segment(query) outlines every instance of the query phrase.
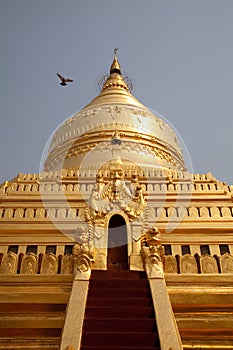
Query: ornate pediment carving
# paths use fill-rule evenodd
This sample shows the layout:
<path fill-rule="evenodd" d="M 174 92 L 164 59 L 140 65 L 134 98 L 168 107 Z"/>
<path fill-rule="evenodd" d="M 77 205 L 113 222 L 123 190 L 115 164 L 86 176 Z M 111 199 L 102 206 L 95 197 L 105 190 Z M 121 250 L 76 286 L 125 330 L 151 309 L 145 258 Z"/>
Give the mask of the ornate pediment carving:
<path fill-rule="evenodd" d="M 127 183 L 124 178 L 121 160 L 117 159 L 110 167 L 110 179 L 107 183 L 101 175 L 97 175 L 96 182 L 92 190 L 86 211 L 86 218 L 87 222 L 94 222 L 100 225 L 104 223 L 105 216 L 112 210 L 123 210 L 129 217 L 130 221 L 142 214 L 146 206 L 142 188 L 136 175 L 133 175 L 130 183 Z"/>

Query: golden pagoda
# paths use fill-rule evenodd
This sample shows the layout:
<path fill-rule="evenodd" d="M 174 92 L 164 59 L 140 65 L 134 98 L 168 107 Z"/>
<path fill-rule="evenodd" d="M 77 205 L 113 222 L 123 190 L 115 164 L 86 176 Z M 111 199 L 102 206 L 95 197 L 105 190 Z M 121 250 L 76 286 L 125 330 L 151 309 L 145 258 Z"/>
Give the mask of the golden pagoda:
<path fill-rule="evenodd" d="M 233 350 L 233 187 L 217 180 L 211 173 L 203 174 L 190 173 L 187 169 L 177 135 L 167 123 L 140 102 L 132 95 L 122 74 L 115 50 L 114 59 L 108 76 L 99 95 L 80 111 L 63 123 L 56 131 L 50 143 L 42 171 L 38 174 L 19 174 L 13 179 L 2 184 L 0 190 L 0 350 L 59 350 L 124 350 L 179 350 L 183 349 L 210 350 Z"/>

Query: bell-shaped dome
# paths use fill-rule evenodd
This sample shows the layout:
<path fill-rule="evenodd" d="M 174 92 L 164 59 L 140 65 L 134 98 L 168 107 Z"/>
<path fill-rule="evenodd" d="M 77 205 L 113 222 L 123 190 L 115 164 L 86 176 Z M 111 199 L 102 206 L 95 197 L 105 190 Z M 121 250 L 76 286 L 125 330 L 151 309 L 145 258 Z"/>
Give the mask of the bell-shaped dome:
<path fill-rule="evenodd" d="M 123 163 L 134 164 L 140 167 L 162 167 L 180 170 L 186 170 L 181 149 L 175 133 L 170 126 L 166 124 L 163 120 L 154 114 L 131 94 L 125 81 L 122 76 L 120 65 L 115 54 L 110 70 L 110 74 L 103 86 L 101 93 L 79 112 L 62 124 L 55 133 L 49 148 L 48 155 L 44 165 L 45 171 L 52 171 L 64 168 L 79 168 L 83 166 L 98 169 L 115 157 L 121 157 Z"/>

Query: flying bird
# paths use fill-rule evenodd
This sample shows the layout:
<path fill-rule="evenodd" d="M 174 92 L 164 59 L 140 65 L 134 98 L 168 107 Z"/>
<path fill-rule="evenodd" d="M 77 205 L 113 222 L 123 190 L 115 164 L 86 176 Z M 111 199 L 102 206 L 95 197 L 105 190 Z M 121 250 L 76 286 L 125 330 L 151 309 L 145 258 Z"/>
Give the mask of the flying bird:
<path fill-rule="evenodd" d="M 60 85 L 65 86 L 66 86 L 68 82 L 73 82 L 75 81 L 69 78 L 65 78 L 61 75 L 58 73 L 57 72 L 57 76 L 60 78 L 61 82 Z"/>

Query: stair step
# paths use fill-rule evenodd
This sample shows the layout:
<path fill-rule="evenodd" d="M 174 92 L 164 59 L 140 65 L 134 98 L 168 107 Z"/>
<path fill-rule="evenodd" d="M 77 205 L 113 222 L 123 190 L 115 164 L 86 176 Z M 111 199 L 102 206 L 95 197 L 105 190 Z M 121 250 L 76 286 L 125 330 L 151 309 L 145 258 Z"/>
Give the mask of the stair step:
<path fill-rule="evenodd" d="M 81 346 L 80 350 L 160 350 L 160 348 L 156 346 L 149 347 L 143 346 L 143 349 L 142 347 L 132 346 L 99 346 L 95 346 L 91 345 L 93 346 Z"/>
<path fill-rule="evenodd" d="M 139 306 L 135 307 L 110 307 L 94 308 L 96 307 L 90 308 L 86 308 L 85 314 L 87 318 L 112 318 L 112 315 L 117 318 L 130 318 L 134 317 L 137 318 L 141 318 L 154 317 L 154 310 L 152 306 L 142 307 L 143 306 Z"/>
<path fill-rule="evenodd" d="M 159 339 L 149 284 L 145 272 L 139 271 L 118 270 L 116 271 L 96 271 L 92 271 L 87 300 L 81 345 L 81 350 L 160 350 Z"/>
<path fill-rule="evenodd" d="M 133 345 L 140 346 L 147 346 L 152 347 L 156 345 L 157 335 L 153 333 L 149 332 L 84 332 L 82 339 L 82 346 L 107 346 L 111 345 L 118 346 L 135 346 Z"/>
<path fill-rule="evenodd" d="M 150 292 L 147 288 L 135 289 L 127 289 L 121 290 L 113 288 L 96 289 L 90 288 L 89 291 L 89 293 L 94 293 L 92 294 L 96 297 L 94 298 L 112 298 L 119 297 L 123 299 L 126 298 L 136 298 L 134 297 L 141 298 L 139 297 L 146 298 L 151 297 L 151 293 Z"/>
<path fill-rule="evenodd" d="M 107 270 L 106 271 L 102 270 L 92 270 L 91 277 L 92 280 L 97 279 L 128 279 L 126 280 L 131 279 L 135 280 L 138 279 L 147 279 L 146 273 L 143 271 L 139 271 L 121 270 L 117 270 L 113 271 Z"/>
<path fill-rule="evenodd" d="M 15 328 L 11 327 L 13 328 L 0 328 L 0 341 L 2 337 L 7 337 L 12 339 L 21 338 L 25 338 L 27 337 L 32 339 L 36 339 L 48 337 L 60 337 L 62 329 L 60 328 Z"/>
<path fill-rule="evenodd" d="M 148 287 L 148 281 L 143 279 L 135 280 L 113 279 L 109 280 L 101 279 L 93 279 L 95 280 L 90 280 L 90 289 L 95 289 L 93 290 L 100 289 L 106 289 L 104 288 L 111 289 L 118 289 L 122 290 L 129 289 L 147 289 Z"/>
<path fill-rule="evenodd" d="M 102 307 L 109 307 L 116 306 L 121 307 L 125 306 L 125 307 L 129 306 L 133 307 L 144 306 L 144 307 L 153 305 L 152 304 L 152 300 L 149 298 L 100 298 L 96 298 L 91 296 L 87 299 L 87 304 L 85 305 L 89 308 L 90 307 L 96 307 L 94 308 Z"/>
<path fill-rule="evenodd" d="M 107 332 L 137 332 L 135 331 L 144 332 L 149 331 L 154 332 L 156 329 L 155 320 L 152 318 L 144 318 L 146 319 L 140 318 L 141 319 L 133 318 L 120 319 L 115 317 L 112 319 L 85 319 L 84 322 L 84 332 L 90 332 L 95 329 L 95 332 L 103 332 L 103 330 Z"/>

